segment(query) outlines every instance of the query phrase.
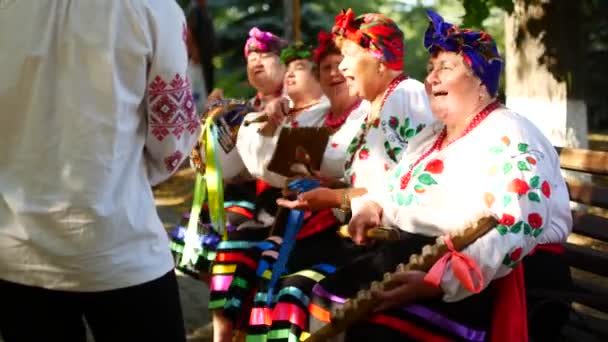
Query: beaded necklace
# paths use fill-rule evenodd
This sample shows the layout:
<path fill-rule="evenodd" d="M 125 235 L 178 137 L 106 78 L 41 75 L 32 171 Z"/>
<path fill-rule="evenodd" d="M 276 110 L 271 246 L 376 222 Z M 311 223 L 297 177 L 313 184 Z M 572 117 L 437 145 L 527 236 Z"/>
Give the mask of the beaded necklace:
<path fill-rule="evenodd" d="M 325 126 L 329 128 L 334 132 L 338 130 L 342 126 L 353 111 L 358 108 L 362 101 L 361 98 L 354 103 L 344 112 L 343 112 L 341 116 L 336 119 L 331 119 L 332 114 L 331 110 L 326 113 L 325 118 Z"/>
<path fill-rule="evenodd" d="M 447 135 L 446 127 L 444 127 L 431 148 L 421 155 L 409 168 L 408 172 L 401 179 L 400 189 L 405 189 L 410 182 L 412 173 L 415 167 L 417 166 L 432 153 L 437 150 L 438 151 L 442 149 L 441 146 Z M 474 117 L 465 129 L 460 136 L 449 141 L 444 148 L 446 148 L 456 141 L 464 137 L 480 124 L 489 114 L 499 107 L 500 104 L 497 100 L 488 105 Z"/>

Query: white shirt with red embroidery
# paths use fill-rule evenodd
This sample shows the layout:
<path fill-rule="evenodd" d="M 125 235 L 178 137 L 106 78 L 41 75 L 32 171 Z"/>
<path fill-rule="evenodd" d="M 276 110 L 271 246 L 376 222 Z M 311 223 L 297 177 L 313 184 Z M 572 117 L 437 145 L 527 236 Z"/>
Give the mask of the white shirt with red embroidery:
<path fill-rule="evenodd" d="M 444 126 L 438 122 L 425 129 L 411 141 L 404 157 L 398 165 L 387 173 L 388 184 L 384 189 L 353 200 L 353 216 L 359 211 L 362 204 L 369 199 L 378 203 L 384 208 L 382 219 L 384 225 L 396 227 L 408 232 L 431 236 L 441 235 L 462 229 L 466 223 L 472 222 L 484 215 L 496 216 L 500 221 L 498 227 L 469 246 L 463 252 L 473 258 L 480 267 L 485 287 L 493 280 L 508 274 L 537 244 L 558 243 L 564 242 L 572 228 L 572 220 L 567 189 L 561 173 L 558 155 L 552 145 L 529 120 L 507 109 L 502 108 L 494 111 L 468 134 L 441 150 L 435 150 L 427 156 L 423 157 L 435 142 Z M 455 277 L 449 264 L 441 283 L 447 301 L 459 300 L 471 294 Z M 422 157 L 421 162 L 413 167 L 409 182 L 405 181 L 411 166 Z"/>
<path fill-rule="evenodd" d="M 0 279 L 33 286 L 72 291 L 102 291 L 140 284 L 158 278 L 171 270 L 173 266 L 167 236 L 156 210 L 151 186 L 168 178 L 187 156 L 200 130 L 187 77 L 186 25 L 182 11 L 174 1 L 136 0 L 73 1 L 56 0 L 52 1 L 13 1 L 0 6 L 0 64 L 2 68 L 0 87 L 0 106 L 2 113 L 0 156 Z"/>
<path fill-rule="evenodd" d="M 355 188 L 375 189 L 383 185 L 383 178 L 378 176 L 393 166 L 399 161 L 409 142 L 421 129 L 435 120 L 430 110 L 430 106 L 423 84 L 416 80 L 408 78 L 400 82 L 387 97 L 377 117 L 366 119 L 366 125 L 361 126 L 347 148 L 347 152 L 345 164 L 345 179 Z"/>
<path fill-rule="evenodd" d="M 274 172 L 268 170 L 267 168 L 273 156 L 280 132 L 278 128 L 272 137 L 266 137 L 260 134 L 261 123 L 253 123 L 247 126 L 243 124 L 238 131 L 237 142 L 236 146 L 245 166 L 251 176 L 261 179 L 274 187 L 282 188 L 285 184 L 286 178 Z M 329 102 L 327 97 L 323 96 L 320 102 L 307 110 L 297 115 L 295 119 L 291 120 L 286 120 L 281 127 L 319 127 L 324 124 L 325 116 L 329 108 Z M 249 114 L 245 117 L 244 122 L 253 120 L 264 113 L 259 112 Z"/>

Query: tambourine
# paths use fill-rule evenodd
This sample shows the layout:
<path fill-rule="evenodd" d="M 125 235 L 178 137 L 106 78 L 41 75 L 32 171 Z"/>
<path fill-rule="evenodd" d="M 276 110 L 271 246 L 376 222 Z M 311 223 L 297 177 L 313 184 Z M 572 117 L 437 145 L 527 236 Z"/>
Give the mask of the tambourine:
<path fill-rule="evenodd" d="M 215 152 L 218 163 L 222 170 L 222 175 L 224 180 L 229 180 L 243 173 L 246 169 L 244 164 L 236 148 L 236 141 L 239 129 L 244 119 L 245 115 L 255 110 L 248 100 L 222 99 L 209 104 L 201 119 L 201 124 L 203 127 L 208 118 L 212 118 L 212 125 L 216 127 L 217 136 L 210 138 L 215 138 L 216 146 Z M 204 175 L 206 166 L 206 158 L 205 154 L 206 146 L 206 133 L 203 129 L 190 155 L 191 166 Z"/>

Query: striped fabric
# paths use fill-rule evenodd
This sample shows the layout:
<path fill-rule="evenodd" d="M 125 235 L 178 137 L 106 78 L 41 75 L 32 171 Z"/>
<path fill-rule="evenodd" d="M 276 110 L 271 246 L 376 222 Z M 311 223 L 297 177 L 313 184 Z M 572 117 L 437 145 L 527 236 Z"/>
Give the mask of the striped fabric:
<path fill-rule="evenodd" d="M 272 236 L 258 242 L 249 240 L 229 240 L 218 243 L 216 251 L 217 255 L 211 266 L 210 295 L 209 310 L 222 310 L 225 317 L 233 321 L 236 327 L 245 328 L 248 324 L 249 312 L 241 313 L 255 307 L 260 298 L 260 293 L 267 291 L 268 282 L 271 278 L 272 268 L 278 257 L 280 248 L 283 242 L 282 237 Z M 297 241 L 313 238 L 321 233 L 337 227 L 337 220 L 330 211 L 324 211 L 317 213 L 307 213 L 300 233 L 297 237 Z M 289 265 L 289 271 L 297 271 L 298 265 Z M 268 234 L 269 229 L 257 229 L 261 232 Z M 238 231 L 230 236 L 238 239 Z M 255 312 L 256 317 L 262 317 L 259 310 Z M 280 292 L 276 295 L 285 295 L 285 292 Z M 305 264 L 307 268 L 311 264 Z"/>
<path fill-rule="evenodd" d="M 345 265 L 338 268 L 328 264 L 322 264 L 285 276 L 281 280 L 279 293 L 272 299 L 270 308 L 267 304 L 267 294 L 259 291 L 255 296 L 247 330 L 246 342 L 271 341 L 305 341 L 308 336 L 330 322 L 330 312 L 343 305 L 348 297 L 354 297 L 358 289 L 365 288 L 374 279 L 380 279 L 385 272 L 394 268 L 399 260 L 406 260 L 412 252 L 416 251 L 431 240 L 413 236 L 407 241 L 400 241 L 359 251 L 359 256 L 355 258 L 351 257 Z M 455 303 L 446 303 L 440 300 L 433 300 L 424 303 L 395 308 L 375 314 L 365 321 L 357 324 L 348 331 L 345 337 L 348 341 L 458 341 L 481 342 L 488 340 L 489 317 L 491 316 L 492 291 L 485 291 L 480 294 Z"/>

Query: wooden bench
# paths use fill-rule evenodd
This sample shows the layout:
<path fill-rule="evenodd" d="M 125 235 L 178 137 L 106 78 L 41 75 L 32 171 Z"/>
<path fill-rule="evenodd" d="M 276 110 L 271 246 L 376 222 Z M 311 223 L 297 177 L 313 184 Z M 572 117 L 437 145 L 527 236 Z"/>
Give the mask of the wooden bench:
<path fill-rule="evenodd" d="M 558 291 L 547 289 L 528 292 L 529 298 L 552 300 L 558 300 L 571 305 L 570 319 L 562 332 L 565 339 L 571 341 L 608 341 L 608 152 L 566 148 L 557 148 L 560 158 L 561 169 L 566 170 L 566 178 L 571 201 L 577 203 L 577 207 L 573 211 L 573 232 L 564 245 L 565 249 L 564 258 L 571 269 L 574 284 L 570 291 Z"/>

